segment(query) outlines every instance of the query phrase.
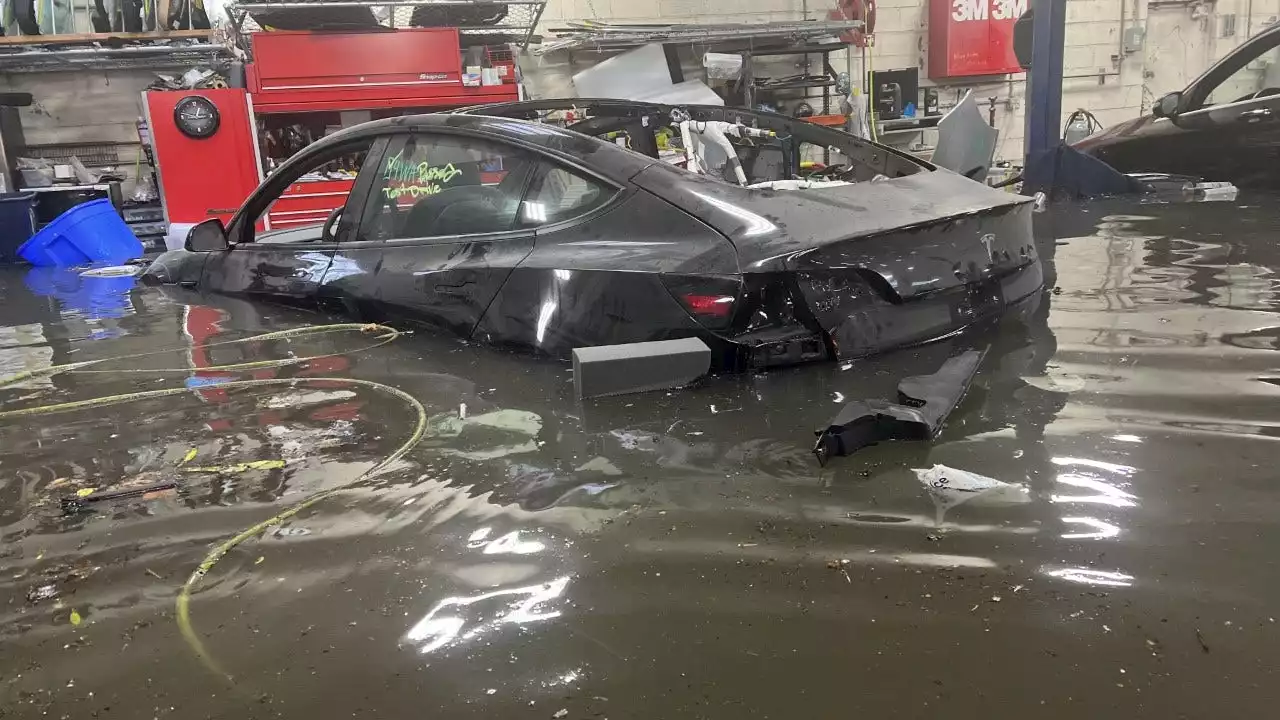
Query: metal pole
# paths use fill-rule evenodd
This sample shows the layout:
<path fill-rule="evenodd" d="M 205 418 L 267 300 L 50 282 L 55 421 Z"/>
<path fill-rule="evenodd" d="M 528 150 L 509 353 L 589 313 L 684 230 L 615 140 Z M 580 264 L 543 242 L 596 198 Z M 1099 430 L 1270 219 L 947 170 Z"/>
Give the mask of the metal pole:
<path fill-rule="evenodd" d="M 1030 191 L 1041 190 L 1052 187 L 1054 179 L 1054 150 L 1061 141 L 1063 60 L 1066 0 L 1039 0 L 1033 10 L 1032 29 L 1032 64 L 1028 72 L 1024 146 L 1026 161 L 1025 175 Z"/>

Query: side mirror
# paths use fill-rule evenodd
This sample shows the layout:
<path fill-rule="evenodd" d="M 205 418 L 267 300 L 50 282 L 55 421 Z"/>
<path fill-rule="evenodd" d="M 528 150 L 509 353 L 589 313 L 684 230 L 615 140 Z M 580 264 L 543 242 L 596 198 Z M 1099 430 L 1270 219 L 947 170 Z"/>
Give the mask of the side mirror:
<path fill-rule="evenodd" d="M 1156 117 L 1168 118 L 1172 119 L 1178 113 L 1182 98 L 1182 92 L 1171 92 L 1161 97 L 1152 109 L 1153 115 Z"/>
<path fill-rule="evenodd" d="M 223 224 L 221 219 L 214 218 L 201 222 L 190 229 L 185 240 L 185 250 L 193 252 L 205 252 L 224 251 L 229 249 L 229 244 Z"/>

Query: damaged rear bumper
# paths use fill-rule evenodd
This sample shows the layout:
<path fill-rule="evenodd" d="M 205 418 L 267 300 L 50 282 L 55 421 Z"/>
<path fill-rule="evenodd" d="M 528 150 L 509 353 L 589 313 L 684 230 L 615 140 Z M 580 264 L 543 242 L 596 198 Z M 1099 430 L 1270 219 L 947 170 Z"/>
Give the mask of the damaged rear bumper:
<path fill-rule="evenodd" d="M 774 303 L 772 323 L 753 328 L 727 339 L 736 347 L 736 365 L 743 369 L 763 369 L 815 361 L 857 358 L 947 337 L 976 324 L 992 321 L 1041 292 L 1044 274 L 1038 260 L 1010 272 L 976 283 L 897 302 L 874 290 L 875 283 L 856 270 L 828 272 L 819 284 L 813 274 L 791 275 L 787 280 L 774 280 L 779 285 L 773 294 L 786 296 L 786 302 Z M 811 289 L 821 286 L 822 297 Z M 809 291 L 800 289 L 808 282 Z"/>
<path fill-rule="evenodd" d="M 1033 207 L 1030 201 L 989 207 L 912 226 L 819 242 L 812 247 L 758 262 L 756 272 L 745 272 L 735 331 L 724 335 L 744 349 L 746 368 L 763 368 L 822 359 L 846 359 L 866 356 L 947 337 L 972 325 L 995 319 L 1011 307 L 1038 293 L 1044 284 L 1043 269 L 1036 250 L 1031 221 Z"/>

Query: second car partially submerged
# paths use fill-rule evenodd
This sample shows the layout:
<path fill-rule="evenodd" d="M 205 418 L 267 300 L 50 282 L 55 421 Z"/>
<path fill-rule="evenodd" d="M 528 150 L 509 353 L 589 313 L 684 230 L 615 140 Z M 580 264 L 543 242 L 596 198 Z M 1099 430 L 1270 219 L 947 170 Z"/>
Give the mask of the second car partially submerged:
<path fill-rule="evenodd" d="M 365 123 L 317 142 L 278 168 L 248 200 L 225 229 L 214 219 L 192 229 L 186 254 L 162 257 L 149 271 L 151 278 L 200 288 L 341 309 L 362 317 L 440 326 L 470 338 L 565 356 L 575 348 L 697 336 L 710 345 L 717 369 L 757 368 L 870 354 L 951 334 L 1037 293 L 1043 279 L 1031 231 L 1031 199 L 999 191 L 842 132 L 775 115 L 720 108 L 577 100 L 569 116 L 549 103 L 521 103 L 454 114 L 420 115 Z M 290 184 L 338 159 L 361 168 L 346 202 L 324 222 L 266 228 L 265 212 Z M 522 118 L 567 121 L 574 129 Z"/>

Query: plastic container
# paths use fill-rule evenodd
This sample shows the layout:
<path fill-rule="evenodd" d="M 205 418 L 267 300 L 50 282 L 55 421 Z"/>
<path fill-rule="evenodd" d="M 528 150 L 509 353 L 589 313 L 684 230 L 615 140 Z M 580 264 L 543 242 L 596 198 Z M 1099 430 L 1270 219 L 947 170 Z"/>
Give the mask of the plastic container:
<path fill-rule="evenodd" d="M 143 246 L 120 216 L 109 199 L 99 199 L 79 205 L 60 215 L 18 248 L 18 255 L 33 265 L 66 267 L 97 262 L 119 263 L 143 256 Z"/>
<path fill-rule="evenodd" d="M 12 263 L 18 260 L 17 250 L 33 236 L 35 224 L 33 206 L 35 193 L 0 193 L 0 263 Z"/>
<path fill-rule="evenodd" d="M 714 80 L 735 80 L 740 76 L 743 62 L 742 56 L 737 54 L 706 52 L 703 57 L 703 64 L 708 78 Z"/>

